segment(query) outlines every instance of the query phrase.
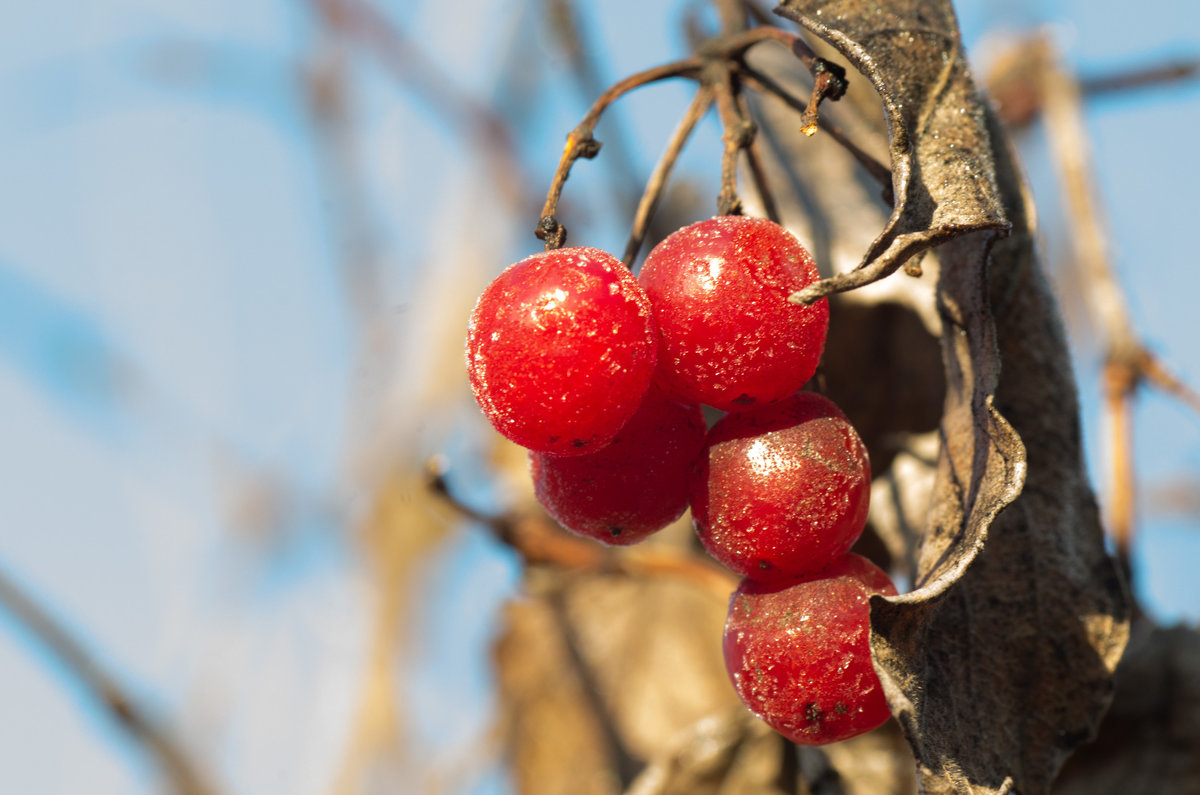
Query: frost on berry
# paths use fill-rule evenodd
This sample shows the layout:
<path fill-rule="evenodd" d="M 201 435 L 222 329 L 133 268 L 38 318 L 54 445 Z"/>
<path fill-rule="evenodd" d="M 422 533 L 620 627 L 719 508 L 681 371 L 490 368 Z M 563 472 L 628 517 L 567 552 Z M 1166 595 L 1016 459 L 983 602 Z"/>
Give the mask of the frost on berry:
<path fill-rule="evenodd" d="M 491 283 L 477 302 L 468 324 L 467 367 L 473 392 L 485 415 L 502 435 L 532 450 L 566 455 L 590 453 L 608 444 L 638 408 L 652 379 L 657 357 L 657 331 L 648 299 L 630 272 L 610 254 L 594 248 L 566 248 L 540 253 L 512 265 Z"/>
<path fill-rule="evenodd" d="M 738 411 L 785 398 L 800 389 L 815 371 L 823 349 L 828 325 L 828 303 L 823 299 L 806 307 L 788 302 L 788 296 L 820 278 L 810 255 L 786 229 L 766 219 L 737 216 L 722 216 L 693 224 L 671 234 L 651 251 L 638 277 L 650 298 L 662 334 L 657 379 L 682 399 L 706 404 L 728 411 Z"/>
<path fill-rule="evenodd" d="M 849 551 L 864 529 L 868 513 L 871 475 L 866 448 L 851 424 L 832 401 L 815 393 L 801 391 L 788 400 L 750 412 L 728 415 L 712 426 L 692 489 L 691 504 L 696 531 L 708 552 L 736 573 L 766 581 L 785 579 L 816 572 Z"/>
<path fill-rule="evenodd" d="M 876 728 L 888 719 L 890 712 L 871 661 L 869 642 L 869 595 L 897 593 L 886 573 L 864 558 L 848 553 L 815 577 L 779 584 L 766 584 L 746 578 L 732 596 L 724 636 L 724 652 L 727 669 L 737 693 L 750 710 L 787 738 L 800 744 L 815 745 L 843 740 Z"/>
<path fill-rule="evenodd" d="M 706 427 L 700 407 L 678 403 L 653 386 L 638 411 L 608 446 L 592 454 L 566 457 L 543 453 L 530 453 L 535 495 L 548 512 L 568 530 L 614 545 L 634 544 L 678 518 L 688 506 L 688 488 L 696 460 L 703 445 Z"/>

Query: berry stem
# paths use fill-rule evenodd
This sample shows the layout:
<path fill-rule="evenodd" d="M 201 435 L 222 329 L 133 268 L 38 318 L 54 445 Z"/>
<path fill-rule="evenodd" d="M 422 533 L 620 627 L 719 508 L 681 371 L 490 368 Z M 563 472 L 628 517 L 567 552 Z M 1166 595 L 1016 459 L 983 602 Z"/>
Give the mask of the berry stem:
<path fill-rule="evenodd" d="M 566 245 L 567 230 L 557 218 L 557 208 L 567 179 L 576 160 L 595 158 L 602 144 L 593 137 L 595 127 L 604 111 L 621 96 L 645 85 L 676 77 L 687 77 L 698 81 L 715 96 L 725 129 L 725 149 L 722 161 L 722 188 L 718 202 L 719 214 L 739 214 L 741 205 L 736 189 L 736 161 L 738 151 L 745 149 L 765 206 L 773 219 L 778 215 L 770 209 L 775 204 L 765 189 L 764 171 L 757 153 L 752 148 L 754 125 L 738 101 L 739 89 L 734 78 L 743 68 L 742 61 L 747 50 L 759 42 L 774 41 L 787 45 L 814 75 L 814 94 L 806 111 L 807 125 L 815 131 L 816 107 L 822 98 L 838 99 L 845 91 L 844 69 L 818 57 L 798 35 L 770 25 L 760 26 L 723 35 L 702 44 L 692 56 L 638 72 L 612 85 L 598 98 L 580 123 L 569 134 L 534 233 L 549 251 Z M 648 185 L 643 198 L 661 191 L 661 187 Z M 690 110 L 680 127 L 694 127 Z M 641 226 L 646 225 L 657 201 L 656 195 Z M 727 22 L 734 17 L 729 11 Z"/>
<path fill-rule="evenodd" d="M 737 88 L 728 64 L 715 61 L 711 66 L 711 84 L 713 88 L 717 107 L 724 128 L 723 139 L 724 145 L 721 174 L 721 186 L 718 201 L 718 215 L 742 215 L 742 205 L 737 189 L 737 158 L 740 151 L 749 147 L 753 141 L 757 131 L 754 123 L 743 115 L 736 100 Z"/>
<path fill-rule="evenodd" d="M 707 112 L 713 101 L 713 94 L 709 88 L 702 86 L 696 93 L 690 105 L 674 131 L 663 154 L 656 165 L 648 181 L 636 211 L 630 236 L 622 259 L 626 267 L 632 267 L 645 237 L 649 222 L 661 199 L 671 172 L 684 146 L 700 120 Z"/>
<path fill-rule="evenodd" d="M 768 219 L 781 225 L 781 216 L 772 191 L 770 189 L 768 178 L 759 143 L 757 136 L 745 150 L 749 169 L 765 213 Z M 744 116 L 749 118 L 750 114 L 749 105 L 744 95 L 740 94 L 736 98 Z"/>
<path fill-rule="evenodd" d="M 134 697 L 124 683 L 102 666 L 80 638 L 72 632 L 69 623 L 54 615 L 4 570 L 0 568 L 0 611 L 5 613 L 54 659 L 55 663 L 123 730 L 131 736 L 157 762 L 172 785 L 171 789 L 184 795 L 213 795 L 216 791 L 207 779 L 207 774 L 139 699 Z"/>
<path fill-rule="evenodd" d="M 889 205 L 893 204 L 892 189 L 892 178 L 890 169 L 849 139 L 841 129 L 827 120 L 822 120 L 820 127 L 848 152 L 884 190 L 884 201 Z M 770 76 L 744 64 L 740 70 L 740 76 L 745 84 L 752 87 L 759 92 L 773 96 L 800 113 L 807 114 L 812 103 L 807 104 L 793 95 Z"/>
<path fill-rule="evenodd" d="M 695 76 L 703 66 L 703 60 L 698 56 L 693 56 L 636 73 L 612 85 L 597 99 L 583 119 L 568 135 L 566 143 L 548 193 L 535 234 L 545 242 L 546 251 L 561 247 L 566 241 L 566 229 L 556 219 L 557 208 L 566 180 L 575 161 L 581 158 L 592 159 L 599 153 L 601 145 L 593 136 L 595 127 L 604 111 L 615 101 L 625 94 L 648 84 L 676 77 Z"/>

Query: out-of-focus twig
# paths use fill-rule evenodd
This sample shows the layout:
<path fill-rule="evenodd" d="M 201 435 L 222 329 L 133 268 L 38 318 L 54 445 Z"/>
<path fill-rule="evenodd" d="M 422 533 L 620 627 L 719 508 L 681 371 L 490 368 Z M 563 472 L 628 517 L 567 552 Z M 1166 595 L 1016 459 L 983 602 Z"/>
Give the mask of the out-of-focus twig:
<path fill-rule="evenodd" d="M 1082 107 L 1082 92 L 1078 81 L 1057 58 L 1049 41 L 1042 40 L 1029 55 L 1040 63 L 1040 94 L 1043 100 L 1048 135 L 1068 215 L 1070 234 L 1086 304 L 1103 341 L 1104 353 L 1103 376 L 1105 408 L 1111 448 L 1107 481 L 1108 525 L 1126 574 L 1130 574 L 1129 557 L 1135 521 L 1132 404 L 1138 390 L 1147 383 L 1178 398 L 1200 413 L 1200 396 L 1173 375 L 1157 356 L 1149 351 L 1137 334 L 1122 289 L 1114 273 L 1096 191 L 1092 181 L 1092 168 Z"/>
<path fill-rule="evenodd" d="M 596 719 L 601 734 L 605 741 L 612 769 L 622 790 L 626 789 L 645 764 L 631 752 L 620 731 L 612 706 L 605 697 L 594 670 L 580 646 L 577 629 L 570 619 L 566 602 L 561 591 L 555 591 L 548 595 L 549 606 L 568 658 L 575 673 L 588 707 Z"/>
<path fill-rule="evenodd" d="M 1082 78 L 1080 82 L 1081 93 L 1087 97 L 1108 93 L 1159 86 L 1200 77 L 1200 58 L 1191 58 L 1106 74 Z"/>
<path fill-rule="evenodd" d="M 607 572 L 644 577 L 666 576 L 688 581 L 725 597 L 737 587 L 736 579 L 728 572 L 705 558 L 669 548 L 643 544 L 629 549 L 616 550 L 564 532 L 542 517 L 524 517 L 488 514 L 471 507 L 454 495 L 446 478 L 443 463 L 435 458 L 428 463 L 426 471 L 427 486 L 463 516 L 487 527 L 495 538 L 515 550 L 527 565 L 543 565 L 583 571 Z"/>
<path fill-rule="evenodd" d="M 329 26 L 341 31 L 374 57 L 398 82 L 417 94 L 436 113 L 449 121 L 452 126 L 470 136 L 475 150 L 486 153 L 494 174 L 493 182 L 510 205 L 519 211 L 534 203 L 533 192 L 527 180 L 528 171 L 521 163 L 515 137 L 506 120 L 489 105 L 466 92 L 451 79 L 433 58 L 424 53 L 416 41 L 371 4 L 363 0 L 310 0 Z"/>
<path fill-rule="evenodd" d="M 736 91 L 728 65 L 717 63 L 712 66 L 715 76 L 711 81 L 715 94 L 716 104 L 723 126 L 723 149 L 721 173 L 721 186 L 718 202 L 718 215 L 736 215 L 741 213 L 742 207 L 737 188 L 737 163 L 739 153 L 749 147 L 755 138 L 756 128 L 752 120 L 742 114 L 736 99 Z"/>
<path fill-rule="evenodd" d="M 1031 124 L 1045 109 L 1046 100 L 1040 76 L 1047 42 L 1043 34 L 1018 41 L 998 58 L 988 71 L 985 82 L 999 116 L 1010 127 L 1021 128 Z M 1115 69 L 1106 73 L 1077 78 L 1077 89 L 1082 98 L 1088 100 L 1108 94 L 1153 88 L 1200 78 L 1200 58 L 1192 57 L 1127 69 Z"/>
<path fill-rule="evenodd" d="M 217 792 L 188 753 L 115 678 L 100 666 L 78 638 L 19 586 L 4 570 L 0 568 L 0 605 L 60 662 L 66 671 L 75 678 L 121 728 L 135 740 L 155 759 L 173 790 L 181 795 L 213 795 Z"/>

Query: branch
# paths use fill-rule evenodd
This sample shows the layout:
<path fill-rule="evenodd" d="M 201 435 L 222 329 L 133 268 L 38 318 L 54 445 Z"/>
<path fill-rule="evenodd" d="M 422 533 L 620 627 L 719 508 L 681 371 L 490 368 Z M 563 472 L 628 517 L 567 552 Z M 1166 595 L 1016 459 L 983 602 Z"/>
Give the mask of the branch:
<path fill-rule="evenodd" d="M 535 234 L 551 250 L 566 245 L 567 231 L 557 218 L 557 207 L 572 167 L 578 159 L 592 159 L 599 153 L 601 145 L 594 137 L 594 129 L 604 111 L 623 95 L 648 84 L 675 77 L 688 77 L 700 81 L 702 89 L 709 89 L 715 98 L 725 129 L 725 151 L 722 162 L 722 188 L 718 203 L 720 215 L 741 213 L 736 188 L 736 153 L 750 146 L 753 139 L 753 123 L 738 109 L 738 89 L 734 77 L 747 50 L 760 42 L 775 41 L 785 44 L 813 73 L 815 84 L 806 124 L 809 135 L 816 131 L 816 107 L 822 98 L 838 99 L 845 93 L 846 85 L 843 68 L 817 57 L 799 35 L 766 25 L 745 30 L 738 30 L 702 43 L 694 55 L 636 73 L 610 86 L 596 101 L 580 123 L 569 134 L 545 200 Z M 726 28 L 738 28 L 746 15 L 740 4 L 721 5 Z M 749 157 L 758 185 L 766 187 L 756 153 L 750 152 Z M 764 203 L 774 205 L 768 194 Z"/>
<path fill-rule="evenodd" d="M 592 159 L 599 153 L 601 144 L 593 138 L 594 129 L 604 111 L 620 97 L 638 88 L 656 82 L 676 77 L 696 75 L 704 63 L 699 57 L 693 56 L 639 72 L 613 84 L 596 100 L 583 119 L 568 135 L 566 143 L 548 193 L 535 234 L 540 239 L 544 241 L 548 251 L 565 245 L 567 232 L 556 218 L 557 207 L 564 186 L 573 165 L 579 158 Z"/>
<path fill-rule="evenodd" d="M 1122 566 L 1130 573 L 1129 555 L 1134 531 L 1135 490 L 1133 456 L 1132 403 L 1140 387 L 1148 383 L 1173 396 L 1200 413 L 1200 396 L 1173 375 L 1157 356 L 1150 352 L 1135 330 L 1123 291 L 1114 273 L 1097 194 L 1091 178 L 1092 169 L 1082 108 L 1082 92 L 1078 80 L 1055 58 L 1048 42 L 1041 42 L 1040 86 L 1051 147 L 1070 221 L 1068 226 L 1087 306 L 1103 338 L 1105 408 L 1111 445 L 1108 478 L 1108 523 Z"/>
<path fill-rule="evenodd" d="M 428 487 L 461 515 L 488 528 L 494 537 L 517 552 L 526 566 L 545 565 L 581 571 L 617 573 L 635 577 L 672 577 L 687 581 L 725 597 L 736 588 L 736 580 L 729 572 L 707 559 L 665 547 L 645 544 L 618 552 L 591 540 L 568 534 L 541 518 L 489 514 L 473 508 L 454 495 L 445 476 L 444 463 L 435 458 L 426 463 L 426 480 Z"/>
<path fill-rule="evenodd" d="M 75 637 L 0 569 L 0 603 L 20 625 L 24 626 L 82 685 L 111 718 L 154 757 L 176 791 L 182 795 L 213 795 L 216 791 L 205 779 L 196 765 L 178 743 L 150 717 L 148 711 L 134 700 L 117 681 L 103 670 Z"/>

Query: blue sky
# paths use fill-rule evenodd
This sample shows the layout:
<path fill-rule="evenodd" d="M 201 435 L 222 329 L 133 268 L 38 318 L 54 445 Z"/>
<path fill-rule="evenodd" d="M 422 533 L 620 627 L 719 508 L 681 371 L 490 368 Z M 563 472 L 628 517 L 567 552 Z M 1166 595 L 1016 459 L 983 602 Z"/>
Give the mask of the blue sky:
<path fill-rule="evenodd" d="M 80 5 L 59 0 L 11 9 L 0 39 L 0 416 L 5 418 L 0 457 L 0 565 L 70 623 L 113 669 L 127 676 L 215 768 L 228 792 L 321 792 L 335 773 L 367 648 L 367 568 L 339 533 L 365 497 L 356 477 L 373 431 L 396 440 L 413 459 L 441 450 L 468 450 L 480 424 L 465 396 L 446 402 L 434 387 L 458 376 L 444 362 L 462 341 L 458 307 L 507 263 L 534 250 L 531 219 L 514 219 L 479 178 L 481 164 L 454 130 L 369 61 L 353 62 L 354 166 L 368 203 L 360 233 L 381 283 L 368 296 L 378 314 L 364 329 L 341 264 L 345 230 L 336 223 L 337 191 L 303 91 L 302 74 L 330 57 L 304 4 L 129 0 Z M 1140 330 L 1188 381 L 1200 385 L 1191 234 L 1200 166 L 1192 141 L 1200 123 L 1200 87 L 1095 102 L 1087 111 L 1114 250 Z M 156 792 L 155 774 L 5 613 L 0 616 L 0 789 L 27 792 Z M 435 625 L 462 627 L 457 636 L 429 630 L 427 648 L 414 656 L 406 688 L 433 759 L 454 759 L 439 736 L 484 733 L 486 711 L 458 712 L 462 703 L 487 703 L 485 659 L 493 605 L 514 586 L 513 561 L 470 530 L 454 534 L 413 588 L 439 592 L 469 582 Z M 1186 0 L 1146 0 L 1133 15 L 1114 2 L 963 3 L 963 27 L 974 48 L 988 29 L 1050 24 L 1071 63 L 1092 70 L 1200 52 L 1200 10 Z M 504 45 L 514 26 L 533 24 L 525 3 L 489 0 L 457 5 L 451 21 L 440 3 L 406 0 L 380 4 L 459 84 L 480 98 L 493 97 L 501 65 L 526 69 Z M 1145 599 L 1163 619 L 1200 620 L 1200 524 L 1195 513 L 1164 515 L 1145 509 L 1137 559 Z M 613 78 L 678 54 L 677 4 L 620 3 L 586 4 Z M 1165 398 L 1149 394 L 1138 406 L 1138 465 L 1146 482 L 1200 479 L 1200 419 Z M 540 186 L 548 182 L 565 133 L 584 111 L 580 98 L 562 80 L 542 77 L 547 102 L 525 110 L 521 155 Z M 646 174 L 686 97 L 681 86 L 666 86 L 631 98 L 620 110 L 634 126 L 639 171 Z M 1102 461 L 1094 347 L 1079 338 L 1084 414 L 1094 472 Z M 1049 235 L 1055 227 L 1054 185 L 1037 135 L 1028 140 L 1027 165 Z M 281 509 L 278 535 L 248 543 L 236 536 L 237 516 L 262 505 Z M 625 235 L 610 206 L 596 203 L 588 243 L 620 249 Z M 582 162 L 570 182 L 573 197 L 603 195 L 605 170 Z M 716 134 L 709 125 L 687 162 L 712 166 Z M 472 785 L 482 792 L 503 788 L 483 774 Z M 380 338 L 392 359 L 365 356 Z"/>

